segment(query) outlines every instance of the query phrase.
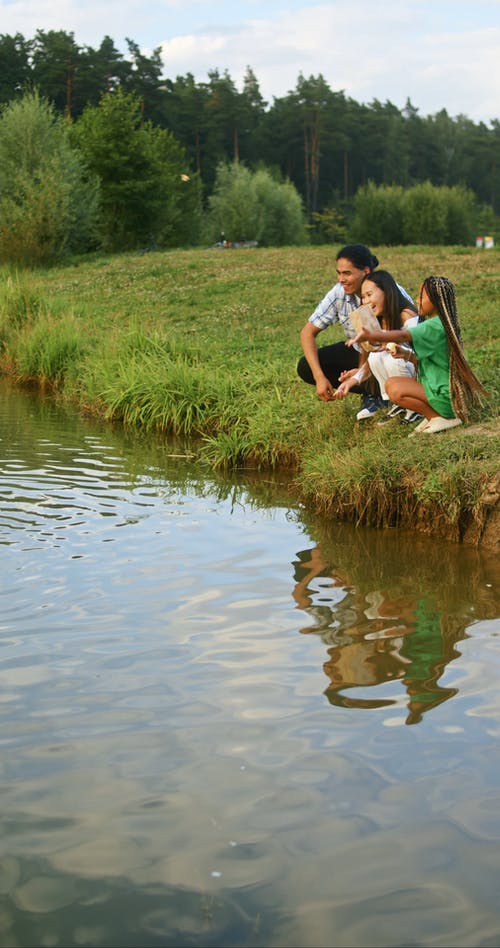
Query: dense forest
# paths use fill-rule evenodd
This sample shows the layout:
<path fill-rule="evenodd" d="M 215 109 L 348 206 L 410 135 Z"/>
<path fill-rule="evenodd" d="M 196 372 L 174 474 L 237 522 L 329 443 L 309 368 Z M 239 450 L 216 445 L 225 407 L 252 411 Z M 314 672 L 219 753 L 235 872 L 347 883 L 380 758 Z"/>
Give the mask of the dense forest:
<path fill-rule="evenodd" d="M 355 195 L 366 186 L 407 189 L 426 182 L 437 188 L 461 188 L 471 192 L 490 233 L 500 212 L 500 120 L 493 118 L 489 125 L 474 122 L 464 115 L 450 117 L 445 110 L 423 117 L 409 99 L 402 111 L 389 101 L 361 104 L 346 96 L 342 90 L 332 90 L 321 74 L 307 78 L 300 73 L 294 90 L 270 103 L 263 100 L 254 71 L 248 65 L 240 92 L 227 71 L 210 70 L 206 82 L 196 82 L 192 74 L 167 79 L 168 64 L 162 62 L 160 46 L 147 57 L 133 40 L 127 38 L 128 56 L 121 55 L 110 36 L 105 36 L 98 49 L 76 43 L 73 32 L 38 30 L 34 38 L 0 34 L 0 107 L 5 108 L 33 89 L 70 123 L 77 125 L 89 107 L 97 107 L 106 93 L 133 94 L 140 104 L 140 121 L 168 133 L 183 150 L 187 174 L 198 176 L 203 206 L 214 192 L 221 163 L 239 163 L 254 171 L 264 167 L 282 181 L 290 182 L 299 194 L 311 232 L 341 236 L 346 221 L 353 217 Z"/>

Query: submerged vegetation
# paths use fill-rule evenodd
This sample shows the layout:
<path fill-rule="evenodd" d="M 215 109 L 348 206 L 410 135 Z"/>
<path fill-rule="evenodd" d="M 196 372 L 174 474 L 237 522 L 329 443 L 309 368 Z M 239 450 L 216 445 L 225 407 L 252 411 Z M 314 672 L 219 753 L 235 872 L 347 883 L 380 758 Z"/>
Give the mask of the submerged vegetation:
<path fill-rule="evenodd" d="M 493 545 L 498 541 L 498 348 L 497 315 L 500 281 L 497 250 L 417 247 L 375 248 L 380 261 L 415 296 L 422 279 L 431 273 L 446 274 L 455 284 L 467 358 L 489 395 L 474 423 L 440 435 L 408 439 L 405 426 L 355 422 L 359 399 L 353 395 L 337 403 L 319 403 L 312 388 L 299 381 L 295 367 L 300 354 L 299 331 L 321 297 L 335 281 L 335 248 L 325 247 L 235 250 L 185 250 L 78 259 L 71 266 L 27 272 L 3 269 L 0 296 L 0 369 L 19 381 L 51 385 L 55 395 L 104 418 L 131 427 L 185 437 L 199 461 L 218 469 L 287 467 L 294 474 L 294 490 L 303 502 L 329 517 L 378 526 L 408 526 L 466 542 Z M 322 344 L 343 336 L 334 328 L 320 338 Z"/>

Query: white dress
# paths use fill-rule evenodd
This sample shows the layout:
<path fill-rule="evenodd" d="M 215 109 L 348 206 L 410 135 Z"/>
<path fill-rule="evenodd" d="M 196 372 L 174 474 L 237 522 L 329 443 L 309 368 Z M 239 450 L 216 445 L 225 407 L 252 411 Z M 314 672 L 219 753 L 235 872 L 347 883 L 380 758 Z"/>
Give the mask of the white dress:
<path fill-rule="evenodd" d="M 405 362 L 403 359 L 395 358 L 386 350 L 369 352 L 368 361 L 371 372 L 376 379 L 379 385 L 382 399 L 388 402 L 388 397 L 385 389 L 385 385 L 388 378 L 396 376 L 399 377 L 415 377 L 416 371 L 415 366 L 410 362 Z M 405 330 L 411 326 L 417 325 L 419 317 L 416 315 L 407 320 L 404 324 Z"/>

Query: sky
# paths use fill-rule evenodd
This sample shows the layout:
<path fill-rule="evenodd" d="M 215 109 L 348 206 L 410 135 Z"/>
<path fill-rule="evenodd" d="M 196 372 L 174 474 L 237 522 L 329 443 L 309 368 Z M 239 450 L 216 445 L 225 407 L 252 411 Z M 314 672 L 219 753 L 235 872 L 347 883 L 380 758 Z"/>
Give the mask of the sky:
<path fill-rule="evenodd" d="M 500 0 L 383 0 L 379 5 L 372 0 L 317 2 L 311 0 L 99 0 L 0 0 L 0 34 L 34 38 L 36 31 L 62 30 L 72 34 L 77 45 L 97 48 L 105 36 L 110 36 L 119 51 L 128 56 L 127 38 L 133 40 L 145 54 L 160 46 L 166 79 L 191 73 L 197 82 L 207 81 L 209 70 L 227 71 L 239 90 L 248 65 L 254 71 L 263 97 L 269 103 L 295 89 L 300 73 L 306 78 L 322 75 L 332 91 L 341 91 L 359 103 L 391 102 L 402 110 L 408 98 L 423 118 L 445 109 L 453 119 L 462 114 L 477 123 L 500 119 Z"/>

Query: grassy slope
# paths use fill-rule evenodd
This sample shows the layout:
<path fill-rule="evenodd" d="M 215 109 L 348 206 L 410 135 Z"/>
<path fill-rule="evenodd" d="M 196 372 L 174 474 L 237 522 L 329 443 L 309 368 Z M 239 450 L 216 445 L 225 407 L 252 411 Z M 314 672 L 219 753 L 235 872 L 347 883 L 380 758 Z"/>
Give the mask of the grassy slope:
<path fill-rule="evenodd" d="M 381 262 L 414 296 L 424 276 L 442 272 L 456 283 L 466 355 L 491 395 L 477 426 L 444 433 L 433 438 L 408 440 L 404 428 L 355 423 L 358 397 L 327 405 L 317 402 L 314 390 L 300 382 L 294 369 L 300 353 L 298 336 L 304 322 L 335 279 L 335 250 L 331 247 L 242 250 L 194 250 L 100 258 L 49 271 L 6 276 L 0 298 L 0 335 L 3 369 L 23 379 L 34 378 L 56 382 L 62 396 L 75 398 L 80 405 L 123 423 L 201 437 L 197 449 L 213 466 L 253 465 L 263 468 L 285 464 L 296 470 L 296 489 L 305 501 L 326 514 L 377 525 L 414 524 L 424 530 L 439 528 L 444 535 L 478 541 L 490 521 L 498 491 L 498 417 L 498 352 L 497 311 L 500 294 L 500 272 L 498 250 L 414 247 L 374 249 Z M 320 345 L 343 337 L 338 327 L 321 334 Z"/>

